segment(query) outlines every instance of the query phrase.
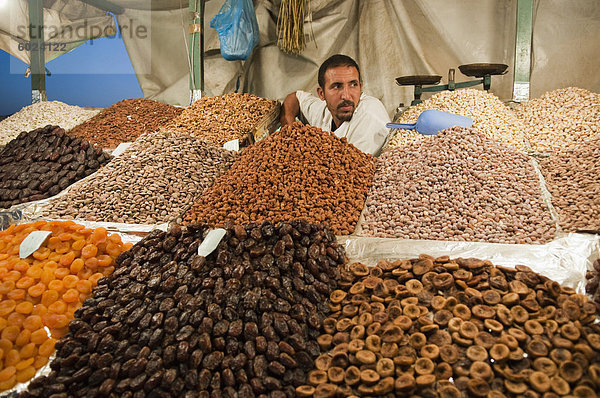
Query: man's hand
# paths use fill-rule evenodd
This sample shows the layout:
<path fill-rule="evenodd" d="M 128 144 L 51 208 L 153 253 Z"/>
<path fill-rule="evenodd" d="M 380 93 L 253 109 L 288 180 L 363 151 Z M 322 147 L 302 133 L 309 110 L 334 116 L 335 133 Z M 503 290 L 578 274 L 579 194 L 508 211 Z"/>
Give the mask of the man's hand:
<path fill-rule="evenodd" d="M 295 92 L 288 95 L 283 102 L 282 107 L 280 118 L 280 122 L 282 127 L 292 124 L 300 114 L 300 105 Z"/>

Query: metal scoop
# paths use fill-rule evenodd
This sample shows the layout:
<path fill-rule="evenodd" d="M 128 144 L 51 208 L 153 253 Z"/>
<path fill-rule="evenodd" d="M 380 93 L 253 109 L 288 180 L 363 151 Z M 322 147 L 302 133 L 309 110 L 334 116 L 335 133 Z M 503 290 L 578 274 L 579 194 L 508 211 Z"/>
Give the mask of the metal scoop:
<path fill-rule="evenodd" d="M 385 127 L 396 129 L 413 129 L 421 134 L 428 135 L 435 135 L 440 131 L 454 126 L 469 127 L 473 125 L 473 120 L 469 117 L 445 112 L 437 110 L 424 110 L 419 116 L 416 122 L 412 124 L 394 123 L 387 123 Z"/>

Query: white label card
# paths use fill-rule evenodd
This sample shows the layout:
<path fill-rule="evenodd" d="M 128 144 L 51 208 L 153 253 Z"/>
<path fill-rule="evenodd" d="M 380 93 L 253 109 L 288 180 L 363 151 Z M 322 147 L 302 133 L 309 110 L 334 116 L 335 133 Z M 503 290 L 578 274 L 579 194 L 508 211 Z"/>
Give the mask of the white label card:
<path fill-rule="evenodd" d="M 217 228 L 208 232 L 207 236 L 205 238 L 198 248 L 198 255 L 206 257 L 212 253 L 217 247 L 220 242 L 226 234 L 226 230 L 221 228 Z"/>
<path fill-rule="evenodd" d="M 131 142 L 128 142 L 124 143 L 120 143 L 113 151 L 111 155 L 116 157 L 123 153 L 132 143 Z"/>
<path fill-rule="evenodd" d="M 33 231 L 23 240 L 20 246 L 19 253 L 20 258 L 22 259 L 26 258 L 36 251 L 45 241 L 52 232 L 50 231 Z"/>
<path fill-rule="evenodd" d="M 227 142 L 223 145 L 224 149 L 232 151 L 239 151 L 239 139 L 235 139 Z"/>

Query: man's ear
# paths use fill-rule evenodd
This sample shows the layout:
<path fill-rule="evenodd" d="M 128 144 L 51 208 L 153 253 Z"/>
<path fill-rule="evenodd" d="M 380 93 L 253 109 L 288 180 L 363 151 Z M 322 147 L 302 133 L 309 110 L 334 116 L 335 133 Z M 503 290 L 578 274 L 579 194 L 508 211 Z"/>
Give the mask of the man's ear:
<path fill-rule="evenodd" d="M 323 89 L 319 86 L 317 88 L 317 93 L 319 97 L 321 100 L 325 100 Z"/>

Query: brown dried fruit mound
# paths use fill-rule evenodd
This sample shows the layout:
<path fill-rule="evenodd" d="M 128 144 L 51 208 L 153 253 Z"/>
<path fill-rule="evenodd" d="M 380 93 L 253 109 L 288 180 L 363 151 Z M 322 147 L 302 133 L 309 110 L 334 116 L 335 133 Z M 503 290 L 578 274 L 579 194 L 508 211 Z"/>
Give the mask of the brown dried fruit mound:
<path fill-rule="evenodd" d="M 93 295 L 76 314 L 68 335 L 56 343 L 57 354 L 50 374 L 33 380 L 23 397 L 47 397 L 57 393 L 67 396 L 99 396 L 232 397 L 247 398 L 261 396 L 279 397 L 294 396 L 295 387 L 306 383 L 307 372 L 320 352 L 316 339 L 322 321 L 328 314 L 327 297 L 337 286 L 339 268 L 345 261 L 344 251 L 331 232 L 322 226 L 298 222 L 275 225 L 266 222 L 260 225 L 237 226 L 230 228 L 214 252 L 206 257 L 198 256 L 197 250 L 209 227 L 203 225 L 175 226 L 168 232 L 155 231 L 117 258 L 117 269 L 111 276 L 99 280 Z"/>
<path fill-rule="evenodd" d="M 600 137 L 582 144 L 576 148 L 564 150 L 548 158 L 540 160 L 541 169 L 552 197 L 552 202 L 559 215 L 559 224 L 565 232 L 588 231 L 600 231 L 600 161 Z"/>
<path fill-rule="evenodd" d="M 267 220 L 274 222 L 304 219 L 310 222 L 328 224 L 338 236 L 352 233 L 362 210 L 367 192 L 372 180 L 374 168 L 373 158 L 330 133 L 295 122 L 245 150 L 233 164 L 184 216 L 184 222 L 204 222 L 214 226 L 223 226 L 228 220 L 240 224 Z"/>
<path fill-rule="evenodd" d="M 477 130 L 457 127 L 445 130 L 432 139 L 393 150 L 377 159 L 375 178 L 367 199 L 365 221 L 362 225 L 362 235 L 369 236 L 415 239 L 466 241 L 482 241 L 498 243 L 545 243 L 553 239 L 555 228 L 549 211 L 542 198 L 539 179 L 528 157 L 485 136 Z"/>
<path fill-rule="evenodd" d="M 88 141 L 68 136 L 62 128 L 50 125 L 45 127 L 22 133 L 16 138 L 8 143 L 5 148 L 0 151 L 0 208 L 7 208 L 17 204 L 44 199 L 57 194 L 64 189 L 75 182 L 93 173 L 110 160 L 110 156 L 103 152 L 101 148 L 92 146 Z"/>
<path fill-rule="evenodd" d="M 340 396 L 386 396 L 439 397 L 507 397 L 530 396 L 535 397 L 552 390 L 555 396 L 596 396 L 575 393 L 582 387 L 596 389 L 600 382 L 600 328 L 595 306 L 586 296 L 534 272 L 526 266 L 518 265 L 513 268 L 494 266 L 490 261 L 422 255 L 411 260 L 381 261 L 372 269 L 361 263 L 354 263 L 342 269 L 337 291 L 331 292 L 329 306 L 332 313 L 322 323 L 322 334 L 317 339 L 323 352 L 315 361 L 315 367 L 308 373 L 307 384 L 296 387 L 299 395 L 321 385 L 327 385 Z M 503 296 L 502 302 L 491 299 L 498 295 Z"/>
<path fill-rule="evenodd" d="M 170 123 L 166 127 L 171 130 L 190 133 L 210 142 L 221 145 L 228 141 L 239 139 L 242 146 L 248 145 L 248 136 L 258 124 L 276 105 L 275 101 L 248 94 L 229 93 L 222 96 L 205 97 L 195 102 Z"/>
<path fill-rule="evenodd" d="M 141 134 L 155 131 L 179 115 L 184 109 L 147 99 L 139 98 L 137 99 L 126 99 L 118 102 L 87 121 L 75 127 L 69 131 L 70 135 L 88 140 L 104 148 L 116 148 L 120 143 L 135 141 Z"/>

